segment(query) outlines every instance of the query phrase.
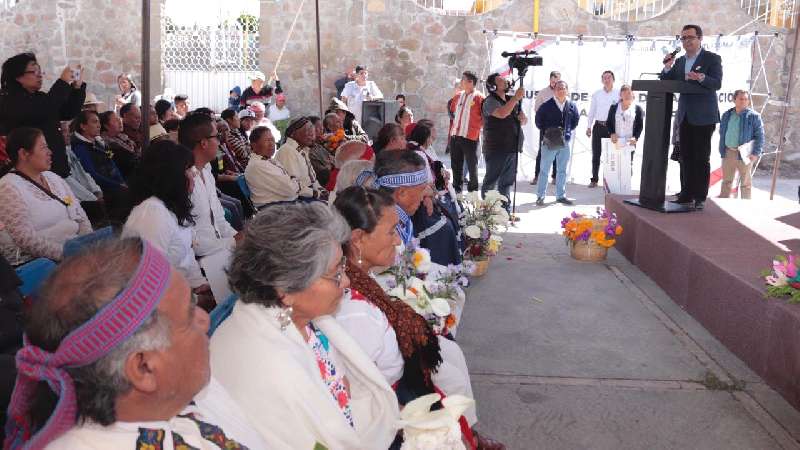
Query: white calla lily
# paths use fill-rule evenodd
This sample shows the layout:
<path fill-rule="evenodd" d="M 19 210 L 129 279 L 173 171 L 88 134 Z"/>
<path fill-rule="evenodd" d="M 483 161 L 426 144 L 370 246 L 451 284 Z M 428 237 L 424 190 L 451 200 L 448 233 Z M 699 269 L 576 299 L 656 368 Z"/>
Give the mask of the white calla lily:
<path fill-rule="evenodd" d="M 435 298 L 430 300 L 430 308 L 434 314 L 440 317 L 447 317 L 451 312 L 451 308 L 449 303 L 446 299 L 440 298 Z"/>

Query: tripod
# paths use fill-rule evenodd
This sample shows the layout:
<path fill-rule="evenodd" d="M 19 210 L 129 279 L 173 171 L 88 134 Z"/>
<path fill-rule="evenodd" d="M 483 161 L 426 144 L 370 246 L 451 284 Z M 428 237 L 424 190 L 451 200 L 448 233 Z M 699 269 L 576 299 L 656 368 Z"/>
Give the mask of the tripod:
<path fill-rule="evenodd" d="M 524 137 L 521 123 L 518 117 L 520 112 L 522 112 L 522 101 L 520 101 L 516 107 L 515 112 L 515 117 L 518 129 L 517 140 L 517 147 L 515 152 L 514 165 L 514 173 L 515 177 L 513 186 L 512 205 L 512 211 L 510 217 L 512 226 L 516 226 L 518 219 L 516 215 L 516 203 L 517 187 L 518 169 L 519 155 L 522 150 L 522 145 Z M 520 85 L 518 89 L 524 89 L 524 81 L 525 71 L 519 71 L 519 76 L 518 80 Z"/>

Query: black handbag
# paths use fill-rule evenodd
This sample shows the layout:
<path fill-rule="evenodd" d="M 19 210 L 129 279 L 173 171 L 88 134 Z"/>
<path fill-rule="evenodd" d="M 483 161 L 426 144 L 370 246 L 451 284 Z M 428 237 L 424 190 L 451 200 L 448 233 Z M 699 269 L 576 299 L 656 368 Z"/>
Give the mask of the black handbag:
<path fill-rule="evenodd" d="M 561 127 L 552 127 L 545 129 L 544 134 L 543 141 L 545 145 L 549 148 L 560 148 L 565 147 L 566 143 L 564 139 L 564 129 Z"/>

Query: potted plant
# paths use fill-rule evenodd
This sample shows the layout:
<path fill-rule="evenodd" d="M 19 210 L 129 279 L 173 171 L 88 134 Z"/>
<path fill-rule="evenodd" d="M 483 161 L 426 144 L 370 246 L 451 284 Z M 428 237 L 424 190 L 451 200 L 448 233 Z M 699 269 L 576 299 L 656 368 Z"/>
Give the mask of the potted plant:
<path fill-rule="evenodd" d="M 573 258 L 583 261 L 600 261 L 606 259 L 608 249 L 615 245 L 617 236 L 622 235 L 623 229 L 619 223 L 616 214 L 610 213 L 602 208 L 598 208 L 596 216 L 587 216 L 573 211 L 570 215 L 562 220 L 561 225 L 566 240 Z"/>
<path fill-rule="evenodd" d="M 506 230 L 509 216 L 502 205 L 509 200 L 495 190 L 487 192 L 483 199 L 478 192 L 471 192 L 461 199 L 464 206 L 464 213 L 462 223 L 466 243 L 465 258 L 474 262 L 475 266 L 473 276 L 481 276 L 487 272 L 490 258 L 497 254 L 502 244 L 502 238 L 499 234 Z"/>

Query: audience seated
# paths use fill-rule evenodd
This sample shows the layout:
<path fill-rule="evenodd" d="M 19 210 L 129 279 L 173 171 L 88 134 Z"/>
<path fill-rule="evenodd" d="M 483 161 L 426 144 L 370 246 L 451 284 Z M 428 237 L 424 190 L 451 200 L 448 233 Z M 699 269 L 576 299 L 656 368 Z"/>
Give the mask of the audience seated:
<path fill-rule="evenodd" d="M 333 203 L 337 194 L 348 188 L 355 185 L 358 177 L 365 173 L 361 180 L 363 186 L 372 186 L 374 182 L 374 176 L 370 175 L 374 167 L 374 161 L 352 160 L 345 163 L 339 171 L 338 174 L 335 187 L 330 196 L 329 202 Z"/>
<path fill-rule="evenodd" d="M 314 116 L 309 116 L 308 119 L 312 123 L 314 130 L 314 139 L 309 151 L 309 160 L 315 173 L 317 180 L 321 186 L 327 186 L 334 166 L 334 155 L 329 149 L 324 146 L 324 129 L 321 118 Z"/>
<path fill-rule="evenodd" d="M 208 339 L 209 316 L 193 304 L 191 293 L 185 280 L 154 247 L 138 239 L 110 240 L 67 260 L 57 268 L 34 303 L 26 329 L 27 343 L 18 354 L 18 376 L 9 411 L 8 433 L 4 448 L 29 448 L 55 450 L 145 449 L 252 449 L 283 448 L 280 442 L 262 438 L 224 389 L 210 375 Z"/>
<path fill-rule="evenodd" d="M 137 152 L 137 145 L 127 135 L 122 132 L 123 126 L 121 119 L 114 111 L 107 111 L 100 114 L 101 135 L 108 148 L 112 152 L 114 162 L 122 175 L 126 180 L 133 174 L 139 163 L 140 156 Z"/>
<path fill-rule="evenodd" d="M 379 131 L 378 135 L 373 145 L 373 148 L 376 155 L 381 153 L 384 150 L 405 150 L 407 147 L 407 143 L 404 129 L 399 125 L 395 123 L 386 123 Z"/>
<path fill-rule="evenodd" d="M 257 127 L 250 133 L 250 140 L 253 153 L 245 171 L 245 178 L 251 192 L 251 200 L 256 208 L 259 209 L 271 203 L 293 201 L 297 199 L 301 189 L 298 180 L 287 172 L 278 161 L 272 158 L 275 152 L 275 141 L 268 127 Z"/>
<path fill-rule="evenodd" d="M 86 84 L 80 79 L 73 79 L 73 69 L 66 66 L 47 94 L 42 89 L 43 74 L 35 55 L 31 53 L 23 53 L 11 57 L 3 63 L 0 78 L 0 136 L 7 136 L 12 130 L 22 127 L 30 127 L 42 130 L 48 146 L 52 152 L 52 171 L 65 179 L 70 173 L 65 149 L 66 143 L 59 129 L 60 121 L 73 119 L 81 110 L 86 97 Z"/>
<path fill-rule="evenodd" d="M 404 131 L 408 125 L 414 123 L 414 116 L 412 111 L 409 107 L 405 106 L 401 106 L 395 116 L 394 120 Z"/>
<path fill-rule="evenodd" d="M 14 168 L 11 172 L 0 178 L 0 215 L 10 238 L 1 244 L 3 256 L 13 265 L 19 265 L 35 258 L 42 257 L 57 261 L 61 259 L 65 242 L 77 236 L 90 233 L 92 228 L 87 216 L 64 179 L 49 171 L 51 164 L 51 154 L 42 132 L 36 128 L 16 128 L 8 137 L 7 151 Z"/>
<path fill-rule="evenodd" d="M 123 133 L 129 141 L 133 143 L 134 147 L 134 152 L 139 158 L 141 155 L 143 137 L 140 129 L 142 117 L 140 108 L 132 103 L 127 103 L 120 108 L 119 112 L 123 125 L 122 135 Z"/>
<path fill-rule="evenodd" d="M 177 119 L 183 120 L 188 115 L 190 110 L 190 106 L 189 97 L 183 94 L 179 94 L 174 97 L 174 101 L 175 113 Z"/>
<path fill-rule="evenodd" d="M 170 101 L 163 99 L 159 99 L 154 106 L 156 112 L 157 118 L 159 123 L 163 124 L 169 120 L 176 119 L 178 118 L 173 105 Z"/>
<path fill-rule="evenodd" d="M 145 153 L 141 165 L 131 182 L 131 200 L 133 207 L 123 228 L 122 237 L 138 236 L 148 241 L 165 254 L 171 264 L 185 277 L 193 291 L 198 297 L 199 304 L 208 310 L 213 303 L 210 286 L 196 258 L 193 248 L 193 226 L 196 220 L 191 214 L 192 208 L 191 197 L 194 181 L 194 158 L 192 152 L 185 147 L 170 141 L 155 142 Z"/>
<path fill-rule="evenodd" d="M 85 208 L 84 202 L 95 202 L 102 199 L 102 191 L 92 177 L 85 170 L 77 157 L 71 149 L 71 145 L 69 143 L 66 148 L 70 172 L 70 176 L 65 179 L 70 188 Z M 69 130 L 70 122 L 62 121 L 61 127 L 65 142 L 70 142 L 70 132 Z M 87 212 L 91 220 L 91 215 Z"/>
<path fill-rule="evenodd" d="M 255 212 L 249 198 L 242 191 L 238 183 L 238 178 L 244 174 L 245 166 L 240 165 L 234 154 L 230 151 L 225 143 L 227 135 L 231 132 L 228 123 L 221 119 L 217 119 L 216 122 L 218 133 L 220 137 L 220 143 L 218 148 L 217 157 L 211 164 L 212 171 L 218 188 L 224 195 L 236 200 L 241 206 L 241 212 L 244 218 L 251 218 Z M 241 231 L 242 227 L 238 228 L 234 227 Z"/>
<path fill-rule="evenodd" d="M 253 126 L 264 126 L 269 127 L 274 136 L 279 143 L 284 133 L 281 133 L 278 129 L 266 115 L 266 108 L 264 104 L 258 101 L 251 103 L 250 109 L 254 114 L 253 122 Z"/>
<path fill-rule="evenodd" d="M 335 316 L 337 321 L 353 337 L 379 369 L 390 385 L 396 386 L 398 398 L 401 404 L 423 395 L 440 391 L 447 395 L 461 395 L 472 398 L 473 394 L 468 370 L 463 353 L 457 343 L 441 336 L 436 336 L 427 321 L 404 302 L 393 300 L 370 275 L 370 271 L 394 265 L 397 248 L 401 241 L 395 229 L 398 219 L 393 198 L 388 192 L 355 186 L 340 192 L 334 205 L 351 227 L 351 237 L 346 245 L 347 268 L 346 272 L 351 281 L 351 297 L 345 297 Z M 477 421 L 475 408 L 471 407 L 464 413 L 466 426 L 473 427 Z M 478 448 L 499 448 L 489 440 L 478 437 Z M 463 430 L 468 437 L 471 430 Z"/>
<path fill-rule="evenodd" d="M 250 130 L 255 127 L 255 113 L 248 109 L 243 109 L 239 111 L 238 116 L 240 120 L 240 130 L 242 134 L 249 137 Z"/>
<path fill-rule="evenodd" d="M 217 189 L 209 163 L 215 159 L 219 142 L 219 136 L 214 121 L 207 115 L 200 113 L 192 113 L 182 121 L 179 131 L 179 139 L 181 144 L 192 150 L 194 156 L 193 181 L 194 187 L 191 194 L 192 214 L 195 220 L 193 227 L 195 234 L 194 251 L 205 271 L 217 273 L 227 264 L 230 252 L 235 245 L 236 230 L 226 221 L 223 207 L 217 194 Z M 227 290 L 227 284 L 217 289 L 213 280 L 209 280 L 216 294 Z M 226 294 L 218 300 L 227 298 Z"/>
<path fill-rule="evenodd" d="M 211 339 L 212 374 L 226 388 L 264 435 L 273 434 L 290 445 L 284 448 L 310 449 L 319 443 L 330 449 L 387 449 L 395 438 L 399 416 L 398 404 L 394 393 L 375 365 L 331 315 L 336 311 L 349 284 L 344 265 L 342 246 L 350 237 L 349 228 L 342 218 L 321 202 L 272 205 L 262 210 L 249 225 L 242 242 L 235 252 L 229 271 L 231 284 L 240 297 L 229 318 L 221 324 Z"/>
<path fill-rule="evenodd" d="M 430 251 L 431 261 L 444 266 L 461 263 L 463 251 L 459 218 L 459 210 L 454 191 L 452 195 L 447 189 L 449 181 L 449 174 L 440 162 L 430 155 L 429 149 L 435 139 L 433 123 L 424 119 L 420 123 L 409 125 L 408 151 L 413 151 L 422 157 L 426 164 L 430 188 L 433 195 L 424 199 L 424 208 L 419 208 L 412 218 L 416 238 L 420 241 L 420 245 Z"/>
<path fill-rule="evenodd" d="M 149 141 L 151 142 L 164 139 L 168 139 L 167 131 L 165 129 L 158 119 L 158 115 L 155 108 L 153 104 L 149 104 L 149 111 L 148 122 L 149 120 L 148 137 Z"/>
<path fill-rule="evenodd" d="M 314 127 L 308 117 L 300 117 L 292 122 L 287 129 L 285 142 L 277 152 L 276 159 L 290 175 L 296 178 L 301 185 L 300 197 L 319 199 L 327 199 L 327 192 L 318 182 L 309 158 L 310 147 L 314 144 L 315 134 Z"/>
<path fill-rule="evenodd" d="M 337 98 L 332 98 L 328 109 L 326 113 L 335 113 L 339 118 L 341 122 L 341 126 L 344 130 L 347 140 L 358 140 L 368 144 L 370 140 L 369 137 L 348 107 L 343 101 Z"/>
<path fill-rule="evenodd" d="M 113 160 L 113 154 L 106 146 L 100 137 L 101 129 L 100 120 L 97 113 L 92 111 L 82 111 L 72 122 L 70 126 L 71 136 L 71 149 L 76 154 L 85 170 L 93 177 L 102 190 L 106 198 L 118 196 L 120 192 L 127 189 L 126 182 Z"/>
<path fill-rule="evenodd" d="M 240 167 L 247 167 L 251 152 L 250 144 L 246 135 L 241 129 L 243 120 L 241 120 L 238 114 L 232 109 L 227 109 L 221 113 L 221 118 L 227 123 L 229 130 L 225 136 L 224 143 L 227 147 L 234 155 Z"/>

